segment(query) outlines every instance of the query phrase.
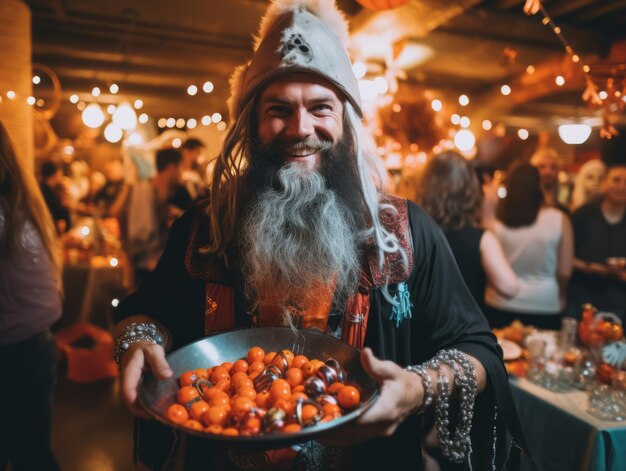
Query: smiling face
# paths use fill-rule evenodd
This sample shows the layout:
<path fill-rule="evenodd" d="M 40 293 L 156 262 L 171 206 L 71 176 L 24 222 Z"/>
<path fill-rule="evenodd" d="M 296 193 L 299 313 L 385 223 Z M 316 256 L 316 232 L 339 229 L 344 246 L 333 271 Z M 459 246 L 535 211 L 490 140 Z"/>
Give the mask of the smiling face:
<path fill-rule="evenodd" d="M 327 82 L 312 76 L 299 75 L 280 78 L 268 85 L 263 91 L 259 99 L 257 110 L 258 124 L 258 136 L 263 146 L 277 148 L 283 163 L 297 162 L 316 170 L 320 167 L 323 152 L 337 143 L 343 134 L 343 105 L 335 89 Z"/>

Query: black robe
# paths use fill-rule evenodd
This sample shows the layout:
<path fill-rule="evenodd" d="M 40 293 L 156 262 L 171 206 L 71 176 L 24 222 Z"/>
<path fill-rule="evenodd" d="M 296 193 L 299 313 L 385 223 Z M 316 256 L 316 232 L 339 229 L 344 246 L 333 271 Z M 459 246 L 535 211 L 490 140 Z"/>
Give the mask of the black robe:
<path fill-rule="evenodd" d="M 435 223 L 417 206 L 408 202 L 409 225 L 413 241 L 414 267 L 407 283 L 413 307 L 411 319 L 405 319 L 397 328 L 391 317 L 392 307 L 382 294 L 380 287 L 372 287 L 370 294 L 371 305 L 365 342 L 379 358 L 393 361 L 403 367 L 422 363 L 433 357 L 441 349 L 455 348 L 476 357 L 485 367 L 488 377 L 487 388 L 477 397 L 472 430 L 472 465 L 475 470 L 502 469 L 511 445 L 507 428 L 518 443 L 524 443 L 512 401 L 501 351 L 484 317 L 465 285 L 444 235 Z M 138 290 L 121 302 L 115 314 L 116 321 L 135 314 L 149 315 L 168 327 L 172 335 L 174 350 L 204 336 L 205 281 L 189 275 L 185 262 L 194 211 L 202 210 L 196 207 L 177 220 L 173 226 L 164 252 L 155 270 Z M 413 415 L 403 422 L 392 437 L 375 439 L 354 447 L 350 452 L 350 469 L 383 469 L 391 465 L 396 469 L 418 470 L 423 468 L 421 455 L 422 415 Z M 169 448 L 160 440 L 171 441 L 173 433 L 155 422 L 140 434 L 138 451 L 141 459 L 157 465 L 167 457 Z M 209 451 L 210 442 L 188 436 L 186 469 L 225 469 L 222 462 L 224 450 Z M 236 286 L 235 315 L 238 328 L 250 327 L 251 319 L 235 273 L 226 273 L 220 282 Z M 449 469 L 467 469 L 464 464 Z M 453 409 L 450 417 L 456 417 Z"/>

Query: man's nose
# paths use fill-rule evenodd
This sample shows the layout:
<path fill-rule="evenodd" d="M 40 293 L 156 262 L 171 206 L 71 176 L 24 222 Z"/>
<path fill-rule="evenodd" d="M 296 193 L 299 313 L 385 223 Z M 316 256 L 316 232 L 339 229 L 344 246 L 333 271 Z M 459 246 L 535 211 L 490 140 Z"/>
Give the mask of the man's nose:
<path fill-rule="evenodd" d="M 312 117 L 304 110 L 298 110 L 292 114 L 291 118 L 288 125 L 287 132 L 289 138 L 302 139 L 312 135 L 314 132 L 314 127 Z"/>

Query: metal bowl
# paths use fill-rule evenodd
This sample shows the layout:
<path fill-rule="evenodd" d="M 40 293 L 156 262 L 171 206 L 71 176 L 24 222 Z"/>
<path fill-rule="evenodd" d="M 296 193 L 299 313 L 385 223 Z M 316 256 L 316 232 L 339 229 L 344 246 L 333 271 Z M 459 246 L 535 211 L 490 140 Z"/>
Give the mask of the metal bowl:
<path fill-rule="evenodd" d="M 139 402 L 155 419 L 173 428 L 177 428 L 190 434 L 218 442 L 226 442 L 232 445 L 246 445 L 271 448 L 284 446 L 309 440 L 333 429 L 353 421 L 371 406 L 379 395 L 379 385 L 363 369 L 360 362 L 359 351 L 348 344 L 316 331 L 302 330 L 294 331 L 287 327 L 270 327 L 239 330 L 216 335 L 202 339 L 172 352 L 166 358 L 173 372 L 173 376 L 166 380 L 157 380 L 150 371 L 144 375 L 139 386 Z M 336 359 L 348 374 L 345 383 L 355 385 L 361 392 L 361 406 L 332 421 L 304 428 L 296 433 L 286 434 L 276 433 L 252 437 L 240 436 L 233 437 L 199 432 L 175 424 L 165 419 L 165 411 L 175 401 L 176 393 L 179 388 L 178 379 L 183 372 L 201 367 L 207 368 L 228 361 L 233 362 L 240 358 L 245 358 L 249 349 L 254 346 L 259 346 L 267 352 L 289 349 L 296 354 L 301 354 L 324 361 L 330 358 Z"/>

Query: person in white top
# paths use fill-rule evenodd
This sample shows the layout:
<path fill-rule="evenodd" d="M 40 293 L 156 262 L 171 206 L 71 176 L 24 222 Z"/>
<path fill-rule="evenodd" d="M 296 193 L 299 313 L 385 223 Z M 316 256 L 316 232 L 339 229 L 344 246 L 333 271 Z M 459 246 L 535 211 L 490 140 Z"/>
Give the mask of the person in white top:
<path fill-rule="evenodd" d="M 485 302 L 490 308 L 487 314 L 493 328 L 509 324 L 514 319 L 543 328 L 560 328 L 560 314 L 563 309 L 567 284 L 571 275 L 573 263 L 573 235 L 569 218 L 563 212 L 551 207 L 545 206 L 538 169 L 530 165 L 522 163 L 511 170 L 508 180 L 506 196 L 499 205 L 494 231 L 509 261 L 519 280 L 520 288 L 515 296 L 507 298 L 488 286 L 486 291 Z"/>

